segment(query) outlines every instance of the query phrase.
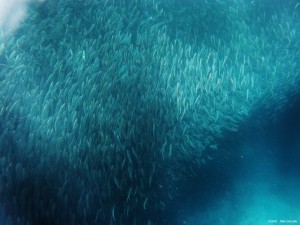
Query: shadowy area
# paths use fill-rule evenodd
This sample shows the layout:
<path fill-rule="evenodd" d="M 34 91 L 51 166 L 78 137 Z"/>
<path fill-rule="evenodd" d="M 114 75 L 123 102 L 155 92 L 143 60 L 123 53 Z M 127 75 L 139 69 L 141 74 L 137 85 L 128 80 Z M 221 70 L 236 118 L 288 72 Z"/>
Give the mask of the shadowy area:
<path fill-rule="evenodd" d="M 300 94 L 289 97 L 287 104 L 280 111 L 276 111 L 270 120 L 269 116 L 273 112 L 267 112 L 264 120 L 254 123 L 258 115 L 264 114 L 262 108 L 254 113 L 248 121 L 241 125 L 240 133 L 228 133 L 221 143 L 222 148 L 211 162 L 199 169 L 195 178 L 186 181 L 184 188 L 180 196 L 168 211 L 166 224 L 221 224 L 267 224 L 270 219 L 280 219 L 299 220 L 299 204 L 300 200 L 297 196 L 297 191 L 300 187 L 300 182 L 298 176 L 300 156 Z"/>

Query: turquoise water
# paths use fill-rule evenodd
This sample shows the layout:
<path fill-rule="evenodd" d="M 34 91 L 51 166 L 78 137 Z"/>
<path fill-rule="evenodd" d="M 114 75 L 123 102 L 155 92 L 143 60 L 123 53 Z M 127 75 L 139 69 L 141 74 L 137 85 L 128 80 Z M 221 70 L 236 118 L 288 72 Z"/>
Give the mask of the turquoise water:
<path fill-rule="evenodd" d="M 296 0 L 281 1 L 273 0 L 248 1 L 224 0 L 169 0 L 101 0 L 73 1 L 69 0 L 43 1 L 32 0 L 20 3 L 0 2 L 0 224 L 171 224 L 297 224 L 300 220 L 298 191 L 299 187 L 299 108 L 300 2 Z"/>
<path fill-rule="evenodd" d="M 201 170 L 186 188 L 183 195 L 175 206 L 171 210 L 170 214 L 180 215 L 169 224 L 299 224 L 299 211 L 300 207 L 298 193 L 300 183 L 298 178 L 299 164 L 299 151 L 300 147 L 299 142 L 300 133 L 299 106 L 299 99 L 294 99 L 288 103 L 294 106 L 285 108 L 283 112 L 276 115 L 278 120 L 261 124 L 261 130 L 257 131 L 257 126 L 253 126 L 247 122 L 244 125 L 244 135 L 234 135 L 227 144 L 227 148 L 235 151 L 233 153 L 225 155 L 221 154 L 205 169 Z"/>

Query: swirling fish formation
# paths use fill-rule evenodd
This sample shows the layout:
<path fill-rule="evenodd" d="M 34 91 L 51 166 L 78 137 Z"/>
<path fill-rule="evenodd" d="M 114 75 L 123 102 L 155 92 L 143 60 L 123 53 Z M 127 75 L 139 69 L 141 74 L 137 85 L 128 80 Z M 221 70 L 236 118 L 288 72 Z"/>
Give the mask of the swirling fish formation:
<path fill-rule="evenodd" d="M 197 169 L 213 158 L 203 152 L 220 150 L 217 139 L 222 138 L 226 132 L 239 132 L 239 122 L 247 120 L 253 109 L 263 105 L 271 109 L 276 105 L 281 108 L 287 100 L 286 93 L 295 94 L 299 86 L 300 64 L 299 59 L 300 33 L 299 8 L 294 0 L 283 6 L 272 4 L 273 10 L 267 10 L 270 6 L 262 1 L 191 1 L 126 0 L 68 1 L 48 1 L 43 4 L 30 6 L 30 15 L 14 35 L 0 41 L 0 192 L 2 207 L 8 216 L 4 219 L 6 224 L 161 224 L 159 215 L 178 195 L 176 186 L 183 183 Z"/>

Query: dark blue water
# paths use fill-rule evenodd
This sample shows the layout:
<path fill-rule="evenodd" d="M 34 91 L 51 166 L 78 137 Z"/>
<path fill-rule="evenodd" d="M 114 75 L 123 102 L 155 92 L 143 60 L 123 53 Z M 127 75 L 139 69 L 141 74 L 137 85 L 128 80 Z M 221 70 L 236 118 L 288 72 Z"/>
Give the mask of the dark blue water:
<path fill-rule="evenodd" d="M 299 224 L 300 218 L 300 180 L 299 176 L 300 166 L 300 94 L 291 98 L 281 112 L 273 115 L 274 120 L 266 117 L 263 122 L 254 126 L 251 120 L 244 123 L 241 134 L 235 135 L 229 134 L 223 144 L 226 149 L 204 168 L 198 171 L 196 178 L 191 180 L 187 183 L 180 199 L 170 210 L 170 224 L 282 224 Z M 252 117 L 253 121 L 257 115 L 267 113 L 259 109 Z"/>

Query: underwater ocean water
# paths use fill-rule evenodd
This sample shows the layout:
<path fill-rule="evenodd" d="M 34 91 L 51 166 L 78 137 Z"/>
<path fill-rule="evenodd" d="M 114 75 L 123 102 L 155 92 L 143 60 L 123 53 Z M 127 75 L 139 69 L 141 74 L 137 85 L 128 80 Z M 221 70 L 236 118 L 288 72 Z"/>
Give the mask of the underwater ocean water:
<path fill-rule="evenodd" d="M 150 225 L 285 224 L 300 224 L 300 12 L 300 0 L 66 0 L 0 0 L 0 225 L 88 225 L 95 224 Z"/>

